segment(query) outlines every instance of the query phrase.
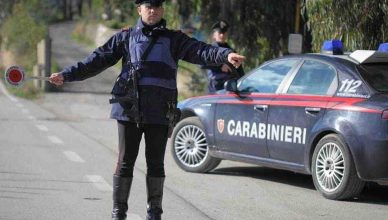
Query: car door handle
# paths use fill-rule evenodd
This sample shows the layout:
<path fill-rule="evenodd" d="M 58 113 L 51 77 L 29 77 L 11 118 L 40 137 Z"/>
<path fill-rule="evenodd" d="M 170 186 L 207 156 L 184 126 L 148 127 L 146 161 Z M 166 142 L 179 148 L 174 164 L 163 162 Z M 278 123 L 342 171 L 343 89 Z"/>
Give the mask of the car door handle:
<path fill-rule="evenodd" d="M 315 114 L 320 112 L 321 108 L 315 107 L 306 107 L 305 109 L 306 113 Z"/>
<path fill-rule="evenodd" d="M 257 111 L 262 111 L 260 112 L 266 111 L 266 110 L 268 107 L 268 105 L 254 105 L 254 110 Z"/>

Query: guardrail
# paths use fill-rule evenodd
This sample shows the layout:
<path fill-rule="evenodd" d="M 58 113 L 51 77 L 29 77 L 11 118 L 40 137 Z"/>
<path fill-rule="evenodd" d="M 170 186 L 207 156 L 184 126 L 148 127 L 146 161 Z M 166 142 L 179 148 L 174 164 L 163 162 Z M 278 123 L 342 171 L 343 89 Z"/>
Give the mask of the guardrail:
<path fill-rule="evenodd" d="M 44 39 L 39 42 L 37 46 L 37 63 L 33 68 L 33 76 L 38 77 L 46 77 L 50 76 L 51 72 L 51 39 L 49 35 L 47 35 Z M 52 85 L 47 81 L 38 80 L 34 80 L 34 83 L 33 81 L 35 87 L 43 90 L 44 91 L 53 91 L 55 87 Z"/>

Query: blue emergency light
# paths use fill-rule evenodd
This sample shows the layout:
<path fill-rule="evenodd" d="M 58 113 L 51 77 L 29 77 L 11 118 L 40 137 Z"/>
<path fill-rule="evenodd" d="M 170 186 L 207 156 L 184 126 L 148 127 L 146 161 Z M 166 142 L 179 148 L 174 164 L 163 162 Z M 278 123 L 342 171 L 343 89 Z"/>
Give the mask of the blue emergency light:
<path fill-rule="evenodd" d="M 321 52 L 329 54 L 338 55 L 342 55 L 343 53 L 343 45 L 341 41 L 336 39 L 332 39 L 334 40 L 330 40 L 324 41 L 324 42 L 321 49 Z"/>
<path fill-rule="evenodd" d="M 388 43 L 381 43 L 378 48 L 378 51 L 383 52 L 388 52 Z"/>

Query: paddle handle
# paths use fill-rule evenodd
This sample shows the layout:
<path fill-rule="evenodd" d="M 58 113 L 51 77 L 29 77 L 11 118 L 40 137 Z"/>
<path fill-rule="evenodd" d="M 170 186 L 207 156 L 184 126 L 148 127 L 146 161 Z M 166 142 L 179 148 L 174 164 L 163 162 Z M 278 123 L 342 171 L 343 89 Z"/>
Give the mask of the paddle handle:
<path fill-rule="evenodd" d="M 30 76 L 32 77 L 28 77 L 28 79 L 32 79 L 41 80 L 49 81 L 49 77 L 35 76 Z"/>

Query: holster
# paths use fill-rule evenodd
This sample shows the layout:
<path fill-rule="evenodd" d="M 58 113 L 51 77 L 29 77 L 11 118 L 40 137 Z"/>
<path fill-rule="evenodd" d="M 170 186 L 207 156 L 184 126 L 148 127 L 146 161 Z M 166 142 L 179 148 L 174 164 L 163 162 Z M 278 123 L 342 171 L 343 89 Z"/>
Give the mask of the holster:
<path fill-rule="evenodd" d="M 168 109 L 166 118 L 167 116 L 169 123 L 168 134 L 168 138 L 170 138 L 172 134 L 174 128 L 177 123 L 180 119 L 181 115 L 181 112 L 179 108 L 177 108 L 177 102 L 175 101 L 170 101 L 166 104 L 168 104 Z"/>
<path fill-rule="evenodd" d="M 129 89 L 127 85 L 127 80 L 122 77 L 122 74 L 120 74 L 117 78 L 114 85 L 112 90 L 111 93 L 112 95 L 117 96 L 119 97 L 124 96 L 127 94 L 127 90 Z"/>
<path fill-rule="evenodd" d="M 139 108 L 139 95 L 137 85 L 137 71 L 130 71 L 128 79 L 125 79 L 120 76 L 118 77 L 112 90 L 113 98 L 109 100 L 110 104 L 119 103 L 123 109 L 123 115 L 133 119 L 137 123 L 141 123 L 141 112 Z"/>

